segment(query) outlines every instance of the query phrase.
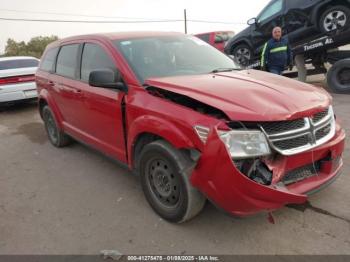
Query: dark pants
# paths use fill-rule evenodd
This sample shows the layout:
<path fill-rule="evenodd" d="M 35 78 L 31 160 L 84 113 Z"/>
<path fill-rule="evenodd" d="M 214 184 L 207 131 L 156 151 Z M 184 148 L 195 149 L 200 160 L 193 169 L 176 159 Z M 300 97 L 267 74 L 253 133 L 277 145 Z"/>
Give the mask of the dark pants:
<path fill-rule="evenodd" d="M 273 66 L 269 66 L 268 69 L 269 72 L 274 74 L 281 75 L 284 70 L 284 67 Z"/>

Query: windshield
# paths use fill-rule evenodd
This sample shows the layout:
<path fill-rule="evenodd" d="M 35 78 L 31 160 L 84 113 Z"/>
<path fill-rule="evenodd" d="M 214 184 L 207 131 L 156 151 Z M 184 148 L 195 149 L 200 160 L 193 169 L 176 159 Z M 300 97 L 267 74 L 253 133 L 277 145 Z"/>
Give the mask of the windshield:
<path fill-rule="evenodd" d="M 147 79 L 151 77 L 161 77 L 187 75 L 206 74 L 212 72 L 217 72 L 227 70 L 237 70 L 241 68 L 230 58 L 205 42 L 193 36 L 179 35 L 174 36 L 167 36 L 140 38 L 125 40 L 121 40 L 115 41 L 115 45 L 121 52 L 142 83 Z"/>

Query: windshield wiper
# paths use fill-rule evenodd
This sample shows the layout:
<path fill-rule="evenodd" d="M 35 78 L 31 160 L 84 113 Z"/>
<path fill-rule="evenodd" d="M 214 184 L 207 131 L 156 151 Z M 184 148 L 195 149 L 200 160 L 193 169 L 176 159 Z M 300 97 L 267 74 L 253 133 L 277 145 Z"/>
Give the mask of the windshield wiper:
<path fill-rule="evenodd" d="M 209 73 L 213 73 L 226 72 L 241 70 L 238 68 L 218 68 L 213 70 Z"/>

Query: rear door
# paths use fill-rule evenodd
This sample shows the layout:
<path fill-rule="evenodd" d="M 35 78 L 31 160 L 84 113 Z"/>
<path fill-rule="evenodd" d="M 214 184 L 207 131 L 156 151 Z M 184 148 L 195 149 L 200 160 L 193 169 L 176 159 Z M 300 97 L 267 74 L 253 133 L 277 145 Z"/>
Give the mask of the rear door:
<path fill-rule="evenodd" d="M 83 106 L 79 113 L 79 119 L 81 128 L 84 132 L 90 143 L 104 152 L 126 163 L 126 153 L 123 128 L 122 104 L 125 93 L 118 90 L 91 86 L 88 84 L 90 72 L 96 69 L 110 69 L 118 74 L 117 64 L 114 62 L 112 52 L 98 42 L 91 41 L 84 44 L 81 57 L 81 66 L 79 74 L 83 100 L 82 104 Z"/>
<path fill-rule="evenodd" d="M 57 57 L 55 69 L 55 74 L 51 75 L 50 80 L 52 86 L 51 88 L 52 92 L 51 93 L 60 112 L 61 112 L 63 119 L 63 124 L 65 128 L 69 133 L 73 133 L 75 135 L 78 133 L 83 133 L 80 123 L 79 115 L 79 111 L 82 107 L 81 90 L 79 87 L 80 82 L 78 79 L 78 62 L 81 46 L 78 42 L 71 44 L 64 44 L 60 49 Z"/>

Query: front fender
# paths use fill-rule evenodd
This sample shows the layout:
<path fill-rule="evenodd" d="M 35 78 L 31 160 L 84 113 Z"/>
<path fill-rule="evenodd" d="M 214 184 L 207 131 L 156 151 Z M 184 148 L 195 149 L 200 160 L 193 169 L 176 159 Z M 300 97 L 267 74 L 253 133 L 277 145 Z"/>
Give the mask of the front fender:
<path fill-rule="evenodd" d="M 192 142 L 176 125 L 169 121 L 164 119 L 153 116 L 148 115 L 144 115 L 139 117 L 133 121 L 129 128 L 128 133 L 128 138 L 127 142 L 128 146 L 128 155 L 131 156 L 132 154 L 132 149 L 136 140 L 140 135 L 144 133 L 148 133 L 156 135 L 162 137 L 170 143 L 176 148 L 192 148 L 195 146 Z M 132 166 L 132 158 L 129 158 L 129 165 Z"/>

